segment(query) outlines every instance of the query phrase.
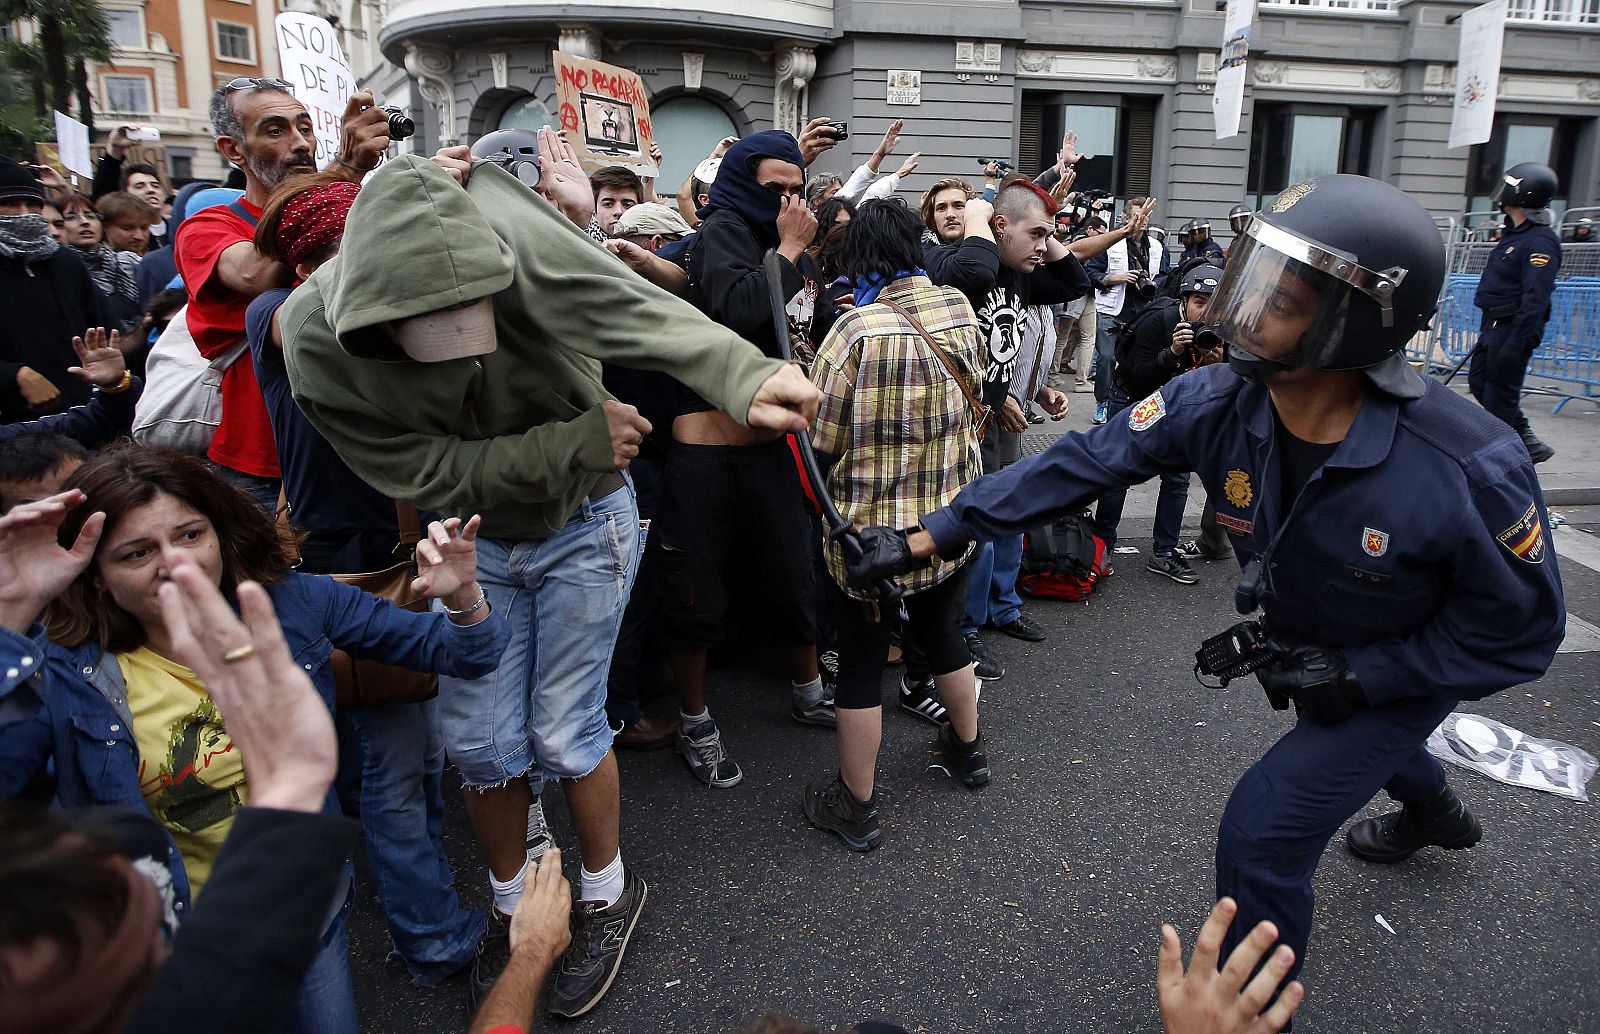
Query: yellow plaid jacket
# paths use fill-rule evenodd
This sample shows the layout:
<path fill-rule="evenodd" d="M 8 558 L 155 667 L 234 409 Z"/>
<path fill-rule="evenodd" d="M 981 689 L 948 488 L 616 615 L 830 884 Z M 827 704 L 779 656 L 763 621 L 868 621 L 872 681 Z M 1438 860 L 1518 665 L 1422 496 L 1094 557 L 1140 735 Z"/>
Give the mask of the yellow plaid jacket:
<path fill-rule="evenodd" d="M 833 326 L 819 348 L 810 376 L 824 395 L 811 437 L 816 450 L 838 458 L 827 478 L 830 495 L 843 516 L 856 526 L 914 527 L 923 515 L 943 506 L 981 472 L 974 414 L 964 391 L 920 334 L 887 304 L 873 303 L 846 312 Z M 974 312 L 966 298 L 954 288 L 934 286 L 926 276 L 908 276 L 892 283 L 880 294 L 913 314 L 946 352 L 974 395 L 980 392 L 985 352 Z M 910 594 L 927 589 L 953 574 L 970 553 L 954 561 L 940 561 L 901 577 L 900 582 Z M 846 584 L 839 550 L 830 544 L 825 552 L 830 573 L 841 587 Z"/>

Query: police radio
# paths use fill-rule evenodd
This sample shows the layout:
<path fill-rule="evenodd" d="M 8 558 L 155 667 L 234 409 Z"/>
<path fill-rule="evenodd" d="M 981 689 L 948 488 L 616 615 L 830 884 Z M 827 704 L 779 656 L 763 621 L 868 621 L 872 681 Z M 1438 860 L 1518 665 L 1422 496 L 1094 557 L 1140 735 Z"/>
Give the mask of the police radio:
<path fill-rule="evenodd" d="M 1245 677 L 1275 662 L 1280 654 L 1270 641 L 1264 622 L 1259 619 L 1239 623 L 1219 634 L 1204 640 L 1196 654 L 1195 674 L 1198 682 L 1209 688 L 1225 688 L 1231 681 Z M 1215 684 L 1206 681 L 1207 676 L 1219 679 Z M 1277 700 L 1272 703 L 1277 709 Z"/>

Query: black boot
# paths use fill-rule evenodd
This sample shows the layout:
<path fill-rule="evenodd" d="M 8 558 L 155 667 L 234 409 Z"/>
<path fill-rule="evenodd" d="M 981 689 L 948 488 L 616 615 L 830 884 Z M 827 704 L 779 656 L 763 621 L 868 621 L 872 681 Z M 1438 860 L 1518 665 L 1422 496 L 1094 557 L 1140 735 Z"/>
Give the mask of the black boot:
<path fill-rule="evenodd" d="M 1555 449 L 1537 437 L 1528 421 L 1524 417 L 1517 430 L 1534 464 L 1542 463 L 1552 458 L 1555 454 Z"/>
<path fill-rule="evenodd" d="M 1437 846 L 1450 850 L 1470 848 L 1479 842 L 1482 836 L 1480 824 L 1449 786 L 1433 803 L 1422 809 L 1406 808 L 1355 824 L 1347 832 L 1347 843 L 1353 854 L 1367 861 L 1382 864 L 1393 864 L 1405 860 L 1424 846 Z"/>

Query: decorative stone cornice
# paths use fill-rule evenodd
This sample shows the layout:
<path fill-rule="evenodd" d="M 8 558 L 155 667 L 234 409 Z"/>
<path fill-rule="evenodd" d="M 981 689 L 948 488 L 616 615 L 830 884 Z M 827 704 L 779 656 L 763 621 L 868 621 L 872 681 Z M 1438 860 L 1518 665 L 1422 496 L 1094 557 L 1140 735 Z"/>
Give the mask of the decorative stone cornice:
<path fill-rule="evenodd" d="M 1018 49 L 1016 56 L 1016 75 L 1034 78 L 1055 78 L 1088 81 L 1148 82 L 1167 83 L 1176 82 L 1177 62 L 1173 56 L 1104 51 Z"/>
<path fill-rule="evenodd" d="M 439 146 L 450 146 L 457 143 L 453 71 L 454 57 L 452 52 L 441 47 L 415 43 L 407 41 L 404 68 L 417 82 L 419 90 L 425 100 L 434 108 L 439 126 Z"/>
<path fill-rule="evenodd" d="M 816 72 L 817 61 L 814 47 L 790 42 L 778 47 L 774 54 L 775 96 L 774 105 L 774 127 L 798 136 L 807 118 L 809 82 Z"/>

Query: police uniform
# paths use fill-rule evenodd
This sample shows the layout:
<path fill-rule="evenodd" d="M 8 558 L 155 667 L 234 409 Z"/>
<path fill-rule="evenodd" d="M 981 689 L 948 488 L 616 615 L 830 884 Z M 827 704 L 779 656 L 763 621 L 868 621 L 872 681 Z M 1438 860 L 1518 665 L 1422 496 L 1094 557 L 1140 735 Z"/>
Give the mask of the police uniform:
<path fill-rule="evenodd" d="M 1304 717 L 1242 777 L 1223 812 L 1217 850 L 1217 892 L 1240 902 L 1230 946 L 1262 919 L 1273 920 L 1300 965 L 1312 927 L 1312 875 L 1329 838 L 1382 787 L 1402 805 L 1423 807 L 1446 790 L 1445 772 L 1423 746 L 1429 734 L 1457 705 L 1542 676 L 1563 637 L 1565 606 L 1542 496 L 1531 463 L 1517 436 L 1472 404 L 1430 380 L 1419 399 L 1400 399 L 1372 387 L 1346 437 L 1293 500 L 1284 499 L 1282 458 L 1269 391 L 1220 365 L 1180 376 L 1106 425 L 1063 437 L 1048 450 L 971 484 L 951 504 L 921 521 L 943 553 L 956 553 L 966 541 L 991 539 L 1038 526 L 1108 491 L 1168 473 L 1197 471 L 1246 571 L 1260 571 L 1240 608 L 1260 604 L 1272 636 L 1341 649 L 1370 704 L 1339 724 L 1321 724 Z"/>
<path fill-rule="evenodd" d="M 1528 423 L 1519 405 L 1527 364 L 1540 343 L 1562 257 L 1561 243 L 1552 227 L 1527 219 L 1519 226 L 1508 226 L 1489 258 L 1477 288 L 1474 304 L 1483 311 L 1480 336 L 1470 361 L 1468 382 L 1471 392 L 1487 411 L 1519 431 Z"/>
<path fill-rule="evenodd" d="M 1204 257 L 1219 265 L 1225 260 L 1223 249 L 1217 242 L 1208 236 L 1204 241 L 1193 241 L 1184 248 L 1181 261 L 1186 262 L 1195 258 Z"/>

